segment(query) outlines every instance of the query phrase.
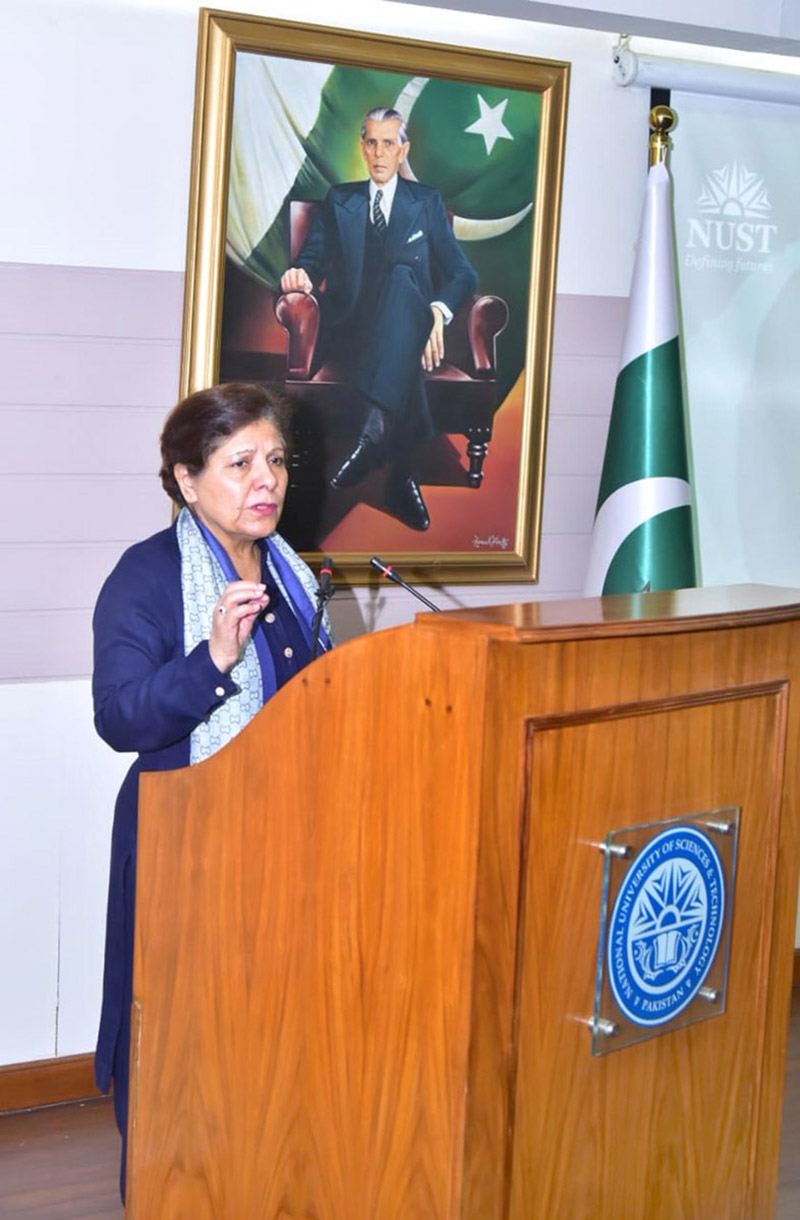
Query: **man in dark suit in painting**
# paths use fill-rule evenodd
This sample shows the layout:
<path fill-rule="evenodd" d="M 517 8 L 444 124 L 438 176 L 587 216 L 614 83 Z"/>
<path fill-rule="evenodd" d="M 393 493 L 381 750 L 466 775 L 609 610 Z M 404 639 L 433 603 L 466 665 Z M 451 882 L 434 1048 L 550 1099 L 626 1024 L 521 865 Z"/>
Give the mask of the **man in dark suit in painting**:
<path fill-rule="evenodd" d="M 366 115 L 361 128 L 361 148 L 370 180 L 337 185 L 329 191 L 295 263 L 282 277 L 281 290 L 311 293 L 324 279 L 325 291 L 320 295 L 322 356 L 348 357 L 354 369 L 354 382 L 364 412 L 359 442 L 330 481 L 334 488 L 354 487 L 374 467 L 389 459 L 386 496 L 389 510 L 412 529 L 427 530 L 430 520 L 412 467 L 413 448 L 434 434 L 422 374 L 439 366 L 443 357 L 444 327 L 477 286 L 477 275 L 457 244 L 441 197 L 437 190 L 397 175 L 410 146 L 402 114 L 392 108 L 375 108 Z"/>

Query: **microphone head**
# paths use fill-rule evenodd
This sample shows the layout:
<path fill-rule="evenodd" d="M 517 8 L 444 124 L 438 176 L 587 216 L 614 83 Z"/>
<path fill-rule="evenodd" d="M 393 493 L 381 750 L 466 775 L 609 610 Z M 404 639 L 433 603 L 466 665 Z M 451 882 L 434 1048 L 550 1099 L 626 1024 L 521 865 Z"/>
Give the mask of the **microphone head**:
<path fill-rule="evenodd" d="M 387 575 L 391 570 L 390 566 L 383 563 L 381 559 L 376 556 L 372 556 L 370 560 L 370 565 L 382 575 Z"/>
<path fill-rule="evenodd" d="M 332 577 L 333 561 L 329 556 L 325 556 L 321 562 L 318 578 L 318 598 L 323 603 L 330 599 L 335 591 L 335 588 L 332 582 Z"/>

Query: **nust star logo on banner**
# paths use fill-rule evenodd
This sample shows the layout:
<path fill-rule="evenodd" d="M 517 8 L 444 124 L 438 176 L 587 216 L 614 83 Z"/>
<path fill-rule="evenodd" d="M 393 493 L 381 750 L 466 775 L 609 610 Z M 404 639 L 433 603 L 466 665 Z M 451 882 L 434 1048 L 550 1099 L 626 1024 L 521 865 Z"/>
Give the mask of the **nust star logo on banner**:
<path fill-rule="evenodd" d="M 684 265 L 697 270 L 721 270 L 733 272 L 773 271 L 773 265 L 770 261 L 778 228 L 770 219 L 772 208 L 763 178 L 735 161 L 710 172 L 703 183 L 696 204 L 696 215 L 689 217 Z"/>
<path fill-rule="evenodd" d="M 656 835 L 640 851 L 622 881 L 611 916 L 606 951 L 610 987 L 619 1009 L 630 1021 L 640 1026 L 657 1026 L 672 1020 L 695 999 L 714 961 L 722 934 L 725 906 L 725 879 L 722 861 L 709 835 L 696 827 L 677 826 Z"/>

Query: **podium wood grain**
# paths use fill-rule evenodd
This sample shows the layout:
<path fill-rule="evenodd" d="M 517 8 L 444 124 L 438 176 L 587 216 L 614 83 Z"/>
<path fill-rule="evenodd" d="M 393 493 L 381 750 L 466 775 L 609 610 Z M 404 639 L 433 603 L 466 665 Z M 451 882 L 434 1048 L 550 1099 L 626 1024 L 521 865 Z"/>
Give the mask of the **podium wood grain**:
<path fill-rule="evenodd" d="M 774 1206 L 798 868 L 796 767 L 799 593 L 745 589 L 505 608 L 492 612 L 420 617 L 414 625 L 356 641 L 321 659 L 281 691 L 232 744 L 200 767 L 142 778 L 134 993 L 138 1025 L 134 1046 L 128 1216 L 140 1220 L 401 1220 L 765 1220 Z M 592 1014 L 602 871 L 597 841 L 615 827 L 692 813 L 724 804 L 743 806 L 727 1014 L 596 1060 L 590 1054 L 590 1032 L 575 1019 Z"/>
<path fill-rule="evenodd" d="M 470 680 L 451 683 L 439 641 L 430 638 L 404 659 L 402 646 L 410 635 L 376 637 L 366 666 L 344 648 L 315 666 L 295 684 L 290 699 L 276 699 L 236 742 L 204 765 L 167 778 L 149 776 L 141 846 L 136 996 L 142 1011 L 132 1168 L 134 1184 L 132 1215 L 168 1217 L 422 1217 L 453 1214 L 458 1202 L 469 1020 L 477 815 L 453 818 L 477 786 L 480 738 L 471 709 L 479 694 L 479 665 L 462 655 Z"/>

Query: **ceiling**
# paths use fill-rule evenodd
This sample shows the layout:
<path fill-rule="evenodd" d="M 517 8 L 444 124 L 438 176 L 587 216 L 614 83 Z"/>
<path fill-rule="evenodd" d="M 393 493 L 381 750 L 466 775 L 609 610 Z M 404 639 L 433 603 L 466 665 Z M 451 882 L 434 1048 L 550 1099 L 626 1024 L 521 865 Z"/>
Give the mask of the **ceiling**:
<path fill-rule="evenodd" d="M 672 0 L 668 6 L 646 0 L 628 0 L 623 4 L 609 0 L 590 6 L 579 0 L 562 0 L 547 3 L 536 0 L 434 0 L 435 7 L 536 22 L 657 38 L 673 41 L 795 56 L 800 56 L 800 0 Z M 429 5 L 431 0 L 407 0 L 408 3 Z M 660 9 L 665 15 L 653 16 Z"/>

